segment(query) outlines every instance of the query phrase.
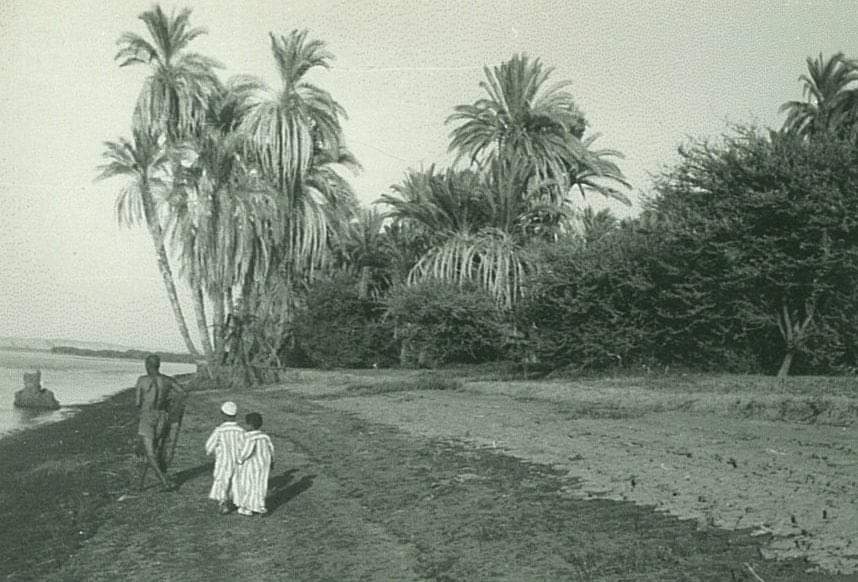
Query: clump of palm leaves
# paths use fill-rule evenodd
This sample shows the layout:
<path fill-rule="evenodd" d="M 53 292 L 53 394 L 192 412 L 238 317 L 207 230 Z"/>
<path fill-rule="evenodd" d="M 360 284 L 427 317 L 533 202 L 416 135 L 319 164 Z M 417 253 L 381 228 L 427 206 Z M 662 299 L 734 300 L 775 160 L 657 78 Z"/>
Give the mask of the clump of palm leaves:
<path fill-rule="evenodd" d="M 533 241 L 555 240 L 568 230 L 574 207 L 570 194 L 591 191 L 628 203 L 628 199 L 619 188 L 629 187 L 613 158 L 620 157 L 617 151 L 592 149 L 595 136 L 584 138 L 586 122 L 570 93 L 564 90 L 568 83 L 546 86 L 552 70 L 520 54 L 500 66 L 485 69 L 486 80 L 480 84 L 488 96 L 472 104 L 459 106 L 447 122 L 459 124 L 452 131 L 450 149 L 469 164 L 466 170 L 411 172 L 393 193 L 379 199 L 390 208 L 389 215 L 394 221 L 433 235 L 433 243 L 409 272 L 409 282 L 437 279 L 459 283 L 475 281 L 489 291 L 501 307 L 508 309 L 525 293 L 527 277 L 539 267 L 529 247 Z"/>

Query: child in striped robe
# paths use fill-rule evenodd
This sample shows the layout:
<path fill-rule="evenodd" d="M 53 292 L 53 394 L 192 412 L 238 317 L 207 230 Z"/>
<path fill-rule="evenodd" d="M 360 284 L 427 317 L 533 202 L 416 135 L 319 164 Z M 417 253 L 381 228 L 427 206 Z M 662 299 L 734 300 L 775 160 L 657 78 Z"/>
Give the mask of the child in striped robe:
<path fill-rule="evenodd" d="M 273 444 L 269 436 L 261 432 L 262 418 L 260 414 L 255 412 L 247 414 L 245 419 L 250 429 L 246 434 L 244 445 L 238 459 L 239 468 L 238 473 L 239 504 L 238 514 L 249 516 L 255 513 L 264 514 L 267 510 L 265 504 L 268 486 L 268 479 L 270 470 L 273 465 Z"/>
<path fill-rule="evenodd" d="M 213 475 L 213 484 L 208 498 L 218 501 L 221 514 L 229 513 L 230 509 L 229 502 L 237 506 L 239 501 L 236 479 L 237 460 L 245 444 L 245 430 L 235 421 L 237 410 L 235 403 L 227 401 L 220 407 L 224 421 L 211 434 L 206 442 L 205 449 L 207 455 L 215 454 L 215 463 Z"/>

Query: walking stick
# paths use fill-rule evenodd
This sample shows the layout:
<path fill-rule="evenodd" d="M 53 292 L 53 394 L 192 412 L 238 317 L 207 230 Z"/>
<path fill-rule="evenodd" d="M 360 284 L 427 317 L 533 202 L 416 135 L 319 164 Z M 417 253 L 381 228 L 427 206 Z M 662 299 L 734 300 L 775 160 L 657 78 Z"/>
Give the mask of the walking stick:
<path fill-rule="evenodd" d="M 144 486 L 145 478 L 148 471 L 148 459 L 147 459 L 142 472 L 138 486 L 138 490 L 142 490 Z"/>
<path fill-rule="evenodd" d="M 137 453 L 140 453 L 140 448 L 143 447 L 142 455 L 138 455 L 143 462 L 144 463 L 138 486 L 138 490 L 142 491 L 145 481 L 149 466 L 149 461 L 145 451 L 145 445 L 141 442 L 141 438 L 138 434 L 137 439 Z"/>
<path fill-rule="evenodd" d="M 183 410 L 179 417 L 178 423 L 176 425 L 176 429 L 171 446 L 171 449 L 166 464 L 168 468 L 171 465 L 175 454 L 183 420 L 184 410 Z"/>
<path fill-rule="evenodd" d="M 170 397 L 170 402 L 168 408 L 169 435 L 172 436 L 172 443 L 170 443 L 170 450 L 165 462 L 164 470 L 171 465 L 175 455 L 187 401 L 187 395 L 183 390 L 179 389 L 177 395 L 175 390 L 171 390 Z M 171 421 L 178 416 L 174 435 L 172 428 L 173 424 Z M 180 387 L 174 380 L 174 388 Z"/>

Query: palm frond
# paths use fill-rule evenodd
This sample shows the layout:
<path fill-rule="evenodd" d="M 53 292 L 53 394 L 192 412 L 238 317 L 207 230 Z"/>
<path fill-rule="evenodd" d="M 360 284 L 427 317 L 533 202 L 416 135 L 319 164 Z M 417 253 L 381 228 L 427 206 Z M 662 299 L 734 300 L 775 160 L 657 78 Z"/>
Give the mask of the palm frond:
<path fill-rule="evenodd" d="M 116 141 L 103 143 L 105 148 L 102 155 L 105 161 L 98 168 L 97 181 L 118 177 L 125 178 L 127 182 L 120 191 L 115 203 L 116 219 L 123 225 L 135 225 L 145 219 L 151 228 L 158 217 L 154 214 L 155 199 L 165 188 L 164 176 L 167 171 L 169 160 L 161 135 L 155 130 L 146 130 L 135 128 L 132 134 L 132 139 L 120 138 Z M 152 214 L 147 214 L 147 207 L 152 208 Z"/>
<path fill-rule="evenodd" d="M 525 249 L 518 245 L 508 233 L 495 229 L 485 229 L 475 234 L 464 233 L 452 236 L 443 244 L 433 248 L 420 259 L 410 272 L 408 278 L 409 284 L 434 279 L 460 284 L 468 282 L 476 283 L 493 295 L 500 306 L 508 309 L 525 294 L 526 278 L 538 267 Z"/>
<path fill-rule="evenodd" d="M 116 57 L 121 67 L 137 64 L 151 66 L 151 73 L 144 83 L 135 108 L 134 117 L 136 125 L 159 127 L 173 143 L 186 137 L 204 122 L 206 114 L 204 108 L 211 94 L 219 90 L 219 82 L 214 71 L 222 66 L 214 60 L 186 50 L 190 42 L 206 32 L 204 28 L 190 28 L 189 23 L 190 9 L 168 15 L 157 5 L 139 16 L 147 28 L 149 39 L 133 33 L 125 33 L 117 40 L 120 47 Z"/>
<path fill-rule="evenodd" d="M 849 133 L 854 131 L 850 124 L 854 126 L 856 106 L 858 102 L 858 88 L 855 83 L 858 79 L 858 68 L 854 62 L 845 58 L 844 53 L 836 53 L 827 59 L 821 54 L 815 59 L 810 57 L 806 58 L 807 72 L 799 77 L 805 101 L 788 101 L 779 108 L 779 112 L 787 114 L 783 127 L 787 132 L 807 138 L 811 138 L 816 134 L 823 132 Z"/>
<path fill-rule="evenodd" d="M 115 60 L 120 61 L 120 67 L 136 64 L 148 64 L 153 60 L 157 59 L 158 55 L 157 49 L 144 39 L 136 34 L 127 32 L 122 34 L 117 42 L 120 48 L 115 57 Z"/>

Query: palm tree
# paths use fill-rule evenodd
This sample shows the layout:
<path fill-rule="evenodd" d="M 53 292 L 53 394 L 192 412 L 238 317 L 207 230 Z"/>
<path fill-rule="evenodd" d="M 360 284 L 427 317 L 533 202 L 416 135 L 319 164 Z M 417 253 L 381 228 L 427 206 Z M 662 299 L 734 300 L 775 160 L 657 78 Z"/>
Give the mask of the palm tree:
<path fill-rule="evenodd" d="M 191 28 L 189 22 L 191 10 L 185 9 L 176 14 L 166 15 L 159 5 L 138 15 L 145 24 L 152 42 L 139 35 L 126 31 L 117 42 L 120 48 L 115 58 L 122 67 L 133 65 L 144 65 L 151 68 L 151 72 L 144 82 L 135 110 L 135 117 L 140 127 L 157 127 L 166 136 L 168 144 L 173 145 L 186 137 L 205 120 L 207 103 L 212 95 L 218 91 L 219 83 L 214 71 L 221 66 L 217 62 L 200 54 L 186 51 L 188 45 L 196 38 L 206 33 L 205 28 Z"/>
<path fill-rule="evenodd" d="M 389 242 L 385 225 L 386 216 L 376 209 L 358 208 L 351 219 L 346 222 L 336 238 L 334 246 L 334 257 L 335 265 L 338 269 L 357 273 L 358 279 L 358 294 L 362 298 L 389 286 L 391 281 L 388 271 L 390 261 L 389 250 Z"/>
<path fill-rule="evenodd" d="M 158 5 L 139 15 L 148 30 L 151 40 L 134 33 L 127 32 L 121 35 L 117 43 L 120 47 L 115 57 L 121 67 L 141 64 L 151 68 L 151 73 L 145 80 L 134 110 L 134 126 L 159 131 L 166 139 L 167 146 L 171 149 L 197 129 L 205 119 L 207 101 L 218 91 L 219 83 L 214 71 L 219 65 L 212 59 L 186 50 L 190 42 L 206 32 L 203 28 L 192 28 L 189 23 L 190 8 L 168 16 Z M 208 346 L 208 334 L 204 324 L 205 316 L 198 289 L 193 291 L 194 303 L 204 348 Z M 171 166 L 174 181 L 181 170 L 175 161 Z M 190 342 L 187 347 L 192 354 L 199 355 L 196 349 Z M 175 283 L 169 283 L 167 290 L 175 295 Z M 179 322 L 180 328 L 187 328 L 184 320 Z M 178 303 L 178 298 L 171 296 L 171 302 Z"/>
<path fill-rule="evenodd" d="M 418 225 L 411 223 L 384 221 L 382 246 L 387 265 L 386 270 L 390 285 L 403 284 L 407 282 L 409 273 L 413 267 L 430 247 L 430 235 Z"/>
<path fill-rule="evenodd" d="M 825 60 L 821 53 L 817 59 L 807 58 L 807 74 L 800 75 L 799 79 L 803 84 L 803 94 L 806 101 L 789 101 L 781 106 L 780 111 L 788 113 L 784 124 L 784 130 L 809 138 L 822 132 L 855 132 L 857 119 L 855 114 L 858 109 L 858 88 L 852 84 L 858 79 L 858 68 L 854 62 L 846 59 L 843 53 L 837 53 Z"/>
<path fill-rule="evenodd" d="M 223 350 L 224 306 L 225 288 L 231 286 L 223 272 L 223 250 L 220 246 L 222 236 L 232 228 L 231 222 L 221 220 L 222 207 L 230 203 L 230 185 L 240 163 L 237 144 L 231 132 L 235 120 L 230 116 L 233 110 L 226 105 L 226 95 L 221 91 L 210 96 L 205 108 L 206 117 L 184 141 L 174 147 L 178 162 L 174 166 L 174 184 L 170 202 L 172 239 L 182 261 L 182 273 L 192 290 L 192 296 L 202 346 L 210 365 L 218 364 Z M 214 323 L 209 331 L 205 300 L 207 294 L 212 307 Z"/>
<path fill-rule="evenodd" d="M 333 206 L 353 203 L 354 197 L 350 187 L 338 172 L 337 167 L 356 168 L 356 161 L 344 146 L 340 118 L 345 116 L 345 112 L 329 93 L 306 80 L 307 73 L 316 68 L 329 68 L 332 57 L 321 40 L 308 40 L 306 31 L 294 31 L 285 36 L 270 35 L 273 54 L 282 84 L 276 91 L 257 79 L 240 77 L 232 81 L 230 89 L 234 96 L 237 115 L 240 120 L 236 131 L 244 138 L 244 151 L 250 163 L 258 167 L 260 177 L 274 193 L 280 213 L 278 224 L 280 242 L 273 258 L 289 289 L 296 276 L 319 265 L 326 253 Z"/>
<path fill-rule="evenodd" d="M 165 150 L 163 137 L 156 130 L 135 128 L 132 140 L 122 138 L 117 142 L 106 142 L 103 156 L 107 162 L 99 167 L 100 173 L 98 180 L 119 176 L 126 177 L 130 181 L 117 197 L 116 204 L 117 217 L 120 223 L 131 226 L 144 221 L 151 235 L 156 252 L 158 265 L 180 332 L 191 355 L 199 355 L 190 337 L 178 298 L 164 241 L 164 234 L 161 224 L 156 197 L 166 190 L 170 159 Z"/>
<path fill-rule="evenodd" d="M 264 276 L 270 257 L 270 249 L 274 242 L 269 234 L 276 218 L 274 201 L 269 190 L 256 178 L 241 156 L 243 142 L 234 130 L 238 122 L 228 95 L 218 94 L 209 105 L 207 122 L 176 150 L 181 159 L 179 179 L 175 181 L 171 199 L 173 240 L 183 261 L 183 273 L 193 289 L 198 322 L 206 354 L 216 362 L 222 361 L 226 318 L 233 305 L 232 289 L 246 287 L 258 275 Z M 211 348 L 208 341 L 208 329 L 203 296 L 207 295 L 212 311 Z"/>
<path fill-rule="evenodd" d="M 537 238 L 554 238 L 569 217 L 561 199 L 559 204 L 543 197 L 538 191 L 546 186 L 537 179 L 531 163 L 521 158 L 515 160 L 493 159 L 482 177 L 470 171 L 452 171 L 436 174 L 433 167 L 425 173 L 411 172 L 402 185 L 393 187 L 399 196 L 385 195 L 378 201 L 388 205 L 395 224 L 402 224 L 432 236 L 432 247 L 418 259 L 407 279 L 411 282 L 434 278 L 457 282 L 476 281 L 493 294 L 500 304 L 508 308 L 522 295 L 526 276 L 535 268 L 527 248 L 530 241 Z"/>
<path fill-rule="evenodd" d="M 438 230 L 431 222 L 444 221 L 456 204 L 466 205 L 470 223 L 443 230 L 436 243 L 415 265 L 408 278 L 413 281 L 433 277 L 456 281 L 476 280 L 492 293 L 502 306 L 509 307 L 523 294 L 527 275 L 537 267 L 529 248 L 535 240 L 555 240 L 568 230 L 572 214 L 570 197 L 573 187 L 582 194 L 593 191 L 629 204 L 629 200 L 617 187 L 630 187 L 613 159 L 622 156 L 616 151 L 590 149 L 596 136 L 584 138 L 586 123 L 571 94 L 565 90 L 569 81 L 548 86 L 547 82 L 553 70 L 523 55 L 516 56 L 497 67 L 484 69 L 486 79 L 479 84 L 488 95 L 469 105 L 458 106 L 446 122 L 459 124 L 451 132 L 450 150 L 458 153 L 457 162 L 466 158 L 478 172 L 477 185 L 466 185 L 467 195 L 446 188 L 451 196 L 438 196 L 443 192 L 431 178 L 424 184 L 414 179 L 395 190 L 401 197 L 386 196 L 381 199 L 393 208 L 392 214 L 396 219 L 422 223 L 427 228 Z M 422 195 L 411 194 L 408 190 L 422 190 Z"/>
<path fill-rule="evenodd" d="M 494 68 L 484 67 L 486 80 L 479 83 L 488 96 L 468 105 L 457 106 L 447 122 L 460 124 L 452 130 L 449 149 L 458 153 L 458 159 L 468 158 L 471 163 L 484 167 L 493 160 L 503 159 L 512 160 L 522 158 L 531 161 L 537 178 L 545 184 L 552 180 L 563 197 L 577 183 L 580 188 L 597 186 L 595 191 L 628 203 L 628 199 L 617 190 L 600 184 L 596 176 L 627 186 L 617 167 L 606 164 L 606 158 L 620 155 L 616 152 L 592 153 L 589 148 L 593 138 L 582 142 L 587 123 L 570 93 L 564 89 L 570 85 L 569 81 L 546 86 L 553 69 L 544 67 L 539 59 L 531 60 L 525 55 L 515 55 L 512 59 Z"/>
<path fill-rule="evenodd" d="M 456 232 L 473 232 L 486 224 L 487 201 L 481 191 L 480 177 L 475 171 L 449 169 L 439 173 L 433 164 L 426 170 L 410 170 L 402 183 L 391 187 L 393 194 L 383 194 L 377 202 L 389 207 L 388 215 L 394 218 L 396 222 L 407 222 L 413 227 L 420 228 L 431 237 L 443 239 Z"/>
<path fill-rule="evenodd" d="M 472 104 L 458 106 L 447 122 L 463 122 L 452 131 L 451 151 L 458 151 L 460 157 L 469 157 L 473 164 L 500 157 L 528 156 L 538 160 L 537 171 L 544 177 L 557 177 L 563 175 L 566 162 L 583 158 L 587 154 L 579 141 L 584 132 L 585 120 L 570 94 L 563 90 L 568 82 L 544 89 L 545 83 L 552 72 L 552 68 L 544 68 L 539 60 L 531 61 L 524 55 L 515 55 L 511 60 L 493 68 L 484 67 L 486 79 L 479 84 L 489 96 Z"/>
<path fill-rule="evenodd" d="M 180 274 L 187 280 L 191 291 L 199 338 L 204 353 L 209 364 L 213 364 L 213 350 L 206 315 L 203 287 L 206 274 L 204 266 L 208 249 L 206 246 L 207 212 L 208 201 L 201 192 L 192 190 L 189 179 L 174 179 L 174 187 L 169 199 L 169 219 L 168 229 L 180 260 Z M 179 181 L 188 181 L 184 187 L 179 185 Z"/>
<path fill-rule="evenodd" d="M 596 212 L 592 207 L 588 206 L 581 212 L 580 219 L 582 230 L 582 235 L 585 242 L 590 243 L 597 241 L 619 227 L 620 223 L 618 219 L 613 215 L 609 209 L 602 209 Z"/>

